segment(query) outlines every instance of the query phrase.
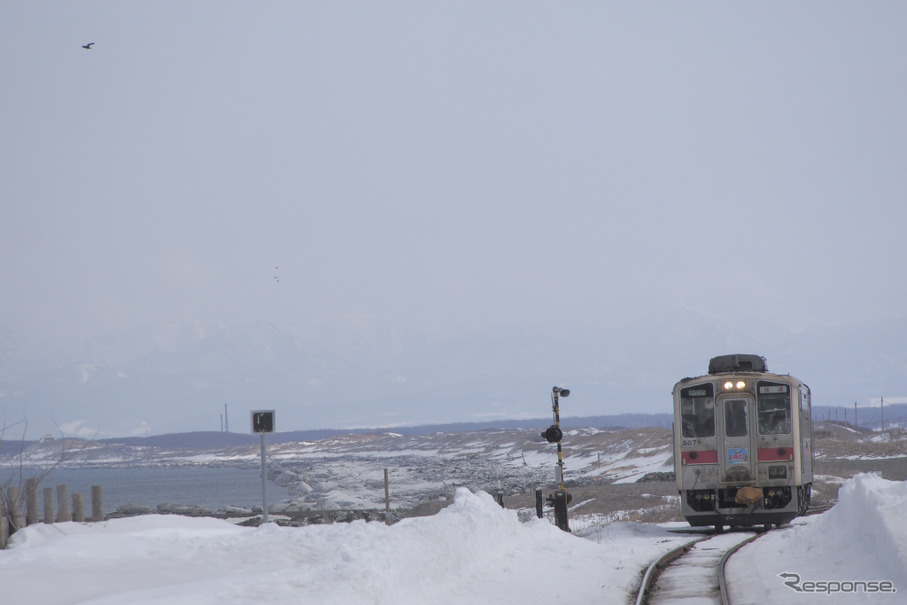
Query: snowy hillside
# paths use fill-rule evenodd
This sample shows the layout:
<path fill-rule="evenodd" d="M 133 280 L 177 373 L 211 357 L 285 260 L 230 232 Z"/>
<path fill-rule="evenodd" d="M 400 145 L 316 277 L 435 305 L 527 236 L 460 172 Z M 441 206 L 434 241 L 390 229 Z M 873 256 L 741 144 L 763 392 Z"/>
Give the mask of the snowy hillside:
<path fill-rule="evenodd" d="M 271 509 L 276 512 L 353 509 L 384 509 L 383 469 L 389 469 L 391 508 L 401 514 L 434 512 L 450 502 L 457 487 L 503 494 L 509 508 L 531 506 L 536 485 L 547 489 L 555 483 L 556 447 L 542 440 L 538 429 L 491 430 L 411 435 L 388 432 L 337 435 L 309 441 L 277 441 L 268 445 L 270 476 L 281 488 L 269 492 L 283 503 Z M 673 470 L 670 429 L 605 429 L 587 428 L 566 430 L 563 442 L 566 481 L 584 513 L 596 512 L 626 519 L 617 512 L 650 507 L 656 511 L 677 495 L 673 484 L 663 475 Z M 113 468 L 228 467 L 246 469 L 260 469 L 260 444 L 248 435 L 214 434 L 210 435 L 176 435 L 135 440 L 113 441 L 49 440 L 28 445 L 20 460 L 19 449 L 11 444 L 0 455 L 0 472 L 17 473 L 21 463 L 27 476 L 62 461 L 62 468 Z M 907 430 L 869 431 L 838 423 L 818 423 L 815 428 L 816 474 L 813 490 L 814 500 L 833 501 L 839 484 L 858 472 L 882 472 L 888 479 L 907 480 Z M 642 487 L 634 487 L 642 477 L 657 480 Z M 153 509 L 162 501 L 142 502 Z M 643 500 L 644 493 L 654 494 L 659 498 Z"/>
<path fill-rule="evenodd" d="M 539 429 L 527 430 L 495 430 L 415 436 L 406 436 L 390 432 L 370 434 L 348 434 L 313 441 L 276 443 L 268 445 L 269 475 L 285 489 L 283 510 L 384 508 L 383 469 L 389 469 L 393 509 L 408 510 L 428 501 L 448 502 L 457 486 L 494 493 L 501 488 L 509 499 L 529 496 L 535 487 L 553 483 L 556 448 L 541 438 Z M 588 428 L 565 431 L 564 441 L 566 477 L 570 486 L 633 482 L 649 473 L 672 471 L 672 454 L 668 429 L 636 429 L 608 430 Z M 64 458 L 64 468 L 121 467 L 224 466 L 260 469 L 260 445 L 253 440 L 245 445 L 225 445 L 218 447 L 151 447 L 138 442 L 87 442 L 75 440 L 50 440 L 30 445 L 23 455 L 26 468 L 46 468 Z M 0 457 L 0 468 L 17 469 L 20 460 L 16 449 Z"/>

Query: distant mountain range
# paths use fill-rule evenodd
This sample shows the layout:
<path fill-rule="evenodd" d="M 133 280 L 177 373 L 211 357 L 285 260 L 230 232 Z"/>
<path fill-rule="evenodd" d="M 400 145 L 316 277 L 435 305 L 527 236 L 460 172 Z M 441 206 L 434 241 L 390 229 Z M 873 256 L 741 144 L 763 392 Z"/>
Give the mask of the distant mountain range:
<path fill-rule="evenodd" d="M 362 320 L 298 329 L 262 322 L 233 328 L 211 323 L 147 327 L 124 333 L 65 343 L 35 343 L 7 328 L 0 329 L 0 421 L 6 424 L 3 438 L 38 437 L 46 432 L 86 438 L 220 430 L 227 421 L 232 432 L 248 432 L 251 409 L 276 409 L 278 431 L 327 428 L 384 427 L 489 422 L 496 427 L 516 427 L 549 414 L 551 386 L 570 387 L 573 395 L 560 401 L 563 418 L 669 413 L 671 386 L 682 377 L 705 374 L 710 357 L 727 353 L 757 353 L 767 358 L 770 371 L 793 373 L 812 386 L 814 405 L 860 407 L 884 397 L 891 403 L 906 401 L 907 319 L 836 327 L 805 324 L 781 328 L 769 322 L 747 324 L 745 331 L 689 308 L 675 314 L 617 328 L 579 327 L 554 334 L 522 324 L 505 324 L 489 330 L 429 332 L 378 320 Z"/>
<path fill-rule="evenodd" d="M 285 443 L 308 442 L 346 435 L 364 435 L 390 432 L 409 437 L 507 430 L 538 430 L 539 434 L 552 423 L 552 418 L 535 418 L 535 419 L 433 424 L 382 429 L 320 429 L 277 432 L 267 436 L 267 443 Z M 204 449 L 257 444 L 260 436 L 247 433 L 213 431 L 192 431 L 135 437 L 119 437 L 99 439 L 99 443 L 138 447 Z M 658 413 L 654 414 L 621 414 L 608 416 L 574 417 L 560 418 L 563 429 L 595 429 L 672 428 L 673 414 Z M 883 419 L 885 428 L 907 428 L 907 403 L 881 407 L 877 406 L 858 408 L 856 422 L 859 427 L 880 430 Z M 813 410 L 814 423 L 830 421 L 854 426 L 854 408 L 817 406 Z M 7 440 L 0 440 L 0 455 L 16 455 L 23 446 L 28 446 L 36 441 Z"/>

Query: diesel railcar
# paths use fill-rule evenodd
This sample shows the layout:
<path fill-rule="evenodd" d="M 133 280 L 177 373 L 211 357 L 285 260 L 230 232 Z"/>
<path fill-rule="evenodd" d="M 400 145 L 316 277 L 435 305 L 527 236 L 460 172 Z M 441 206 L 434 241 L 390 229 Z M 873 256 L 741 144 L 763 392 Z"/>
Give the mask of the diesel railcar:
<path fill-rule="evenodd" d="M 813 465 L 810 388 L 794 376 L 769 373 L 763 356 L 744 354 L 716 356 L 709 361 L 708 375 L 680 380 L 673 388 L 674 414 L 673 432 L 675 472 L 683 516 L 693 526 L 714 526 L 718 532 L 725 527 L 783 524 L 804 513 L 809 506 Z"/>

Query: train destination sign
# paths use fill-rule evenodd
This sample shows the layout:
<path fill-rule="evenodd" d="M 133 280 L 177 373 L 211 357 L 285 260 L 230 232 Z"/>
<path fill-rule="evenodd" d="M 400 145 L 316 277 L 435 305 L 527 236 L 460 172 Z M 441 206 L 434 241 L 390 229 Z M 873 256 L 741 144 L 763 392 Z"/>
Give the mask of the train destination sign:
<path fill-rule="evenodd" d="M 783 394 L 788 392 L 788 387 L 785 385 L 770 385 L 772 386 L 760 385 L 759 390 L 760 394 Z"/>

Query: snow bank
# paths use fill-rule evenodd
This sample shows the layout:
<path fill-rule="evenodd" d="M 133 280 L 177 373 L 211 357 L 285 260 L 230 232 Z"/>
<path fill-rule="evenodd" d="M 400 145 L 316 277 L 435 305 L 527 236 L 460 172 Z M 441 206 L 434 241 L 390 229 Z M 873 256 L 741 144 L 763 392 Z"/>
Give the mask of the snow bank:
<path fill-rule="evenodd" d="M 846 528 L 848 541 L 862 546 L 864 550 L 874 553 L 881 567 L 878 571 L 898 580 L 907 593 L 907 504 L 907 482 L 891 482 L 873 474 L 860 474 L 846 482 L 839 491 L 839 503 L 823 518 L 816 531 L 833 531 L 837 528 Z"/>
<path fill-rule="evenodd" d="M 902 603 L 907 593 L 907 527 L 904 523 L 907 506 L 907 483 L 887 481 L 874 474 L 861 474 L 847 481 L 840 489 L 838 505 L 824 514 L 796 520 L 793 527 L 766 535 L 743 549 L 731 559 L 727 568 L 732 588 L 732 602 L 749 602 L 747 595 L 763 594 L 767 601 L 807 603 Z M 881 582 L 890 582 L 895 592 L 884 592 L 876 589 Z M 865 586 L 861 583 L 875 582 L 875 586 Z M 812 587 L 807 581 L 819 584 Z"/>
<path fill-rule="evenodd" d="M 75 603 L 105 605 L 272 603 L 305 602 L 319 604 L 394 603 L 532 603 L 558 600 L 569 594 L 573 602 L 605 602 L 624 599 L 638 581 L 640 568 L 681 539 L 655 527 L 640 528 L 622 524 L 590 531 L 590 540 L 563 532 L 544 519 L 520 524 L 515 511 L 502 509 L 489 494 L 459 489 L 452 505 L 432 517 L 406 519 L 393 526 L 362 522 L 287 529 L 270 523 L 259 528 L 242 528 L 220 520 L 160 515 L 112 520 L 97 524 L 62 523 L 53 526 L 35 525 L 16 533 L 9 550 L 0 552 L 0 579 L 4 602 L 54 604 Z"/>
<path fill-rule="evenodd" d="M 215 519 L 155 515 L 111 520 L 106 523 L 35 525 L 16 533 L 8 550 L 0 552 L 0 584 L 4 603 L 108 605 L 222 605 L 256 603 L 368 604 L 539 603 L 551 602 L 604 603 L 627 601 L 639 582 L 641 569 L 669 549 L 693 537 L 669 532 L 668 527 L 635 523 L 592 524 L 574 516 L 575 534 L 563 533 L 545 519 L 520 524 L 516 511 L 501 509 L 489 494 L 459 489 L 452 505 L 434 516 L 408 519 L 392 526 L 363 522 L 286 529 L 271 523 L 258 528 L 243 528 Z M 843 484 L 838 505 L 826 514 L 797 520 L 792 527 L 765 535 L 732 558 L 727 569 L 734 603 L 899 603 L 907 592 L 907 527 L 903 522 L 907 505 L 907 483 L 890 482 L 873 475 L 860 475 Z M 843 591 L 859 582 L 890 582 L 892 592 Z M 804 586 L 825 586 L 824 592 L 808 592 Z"/>

